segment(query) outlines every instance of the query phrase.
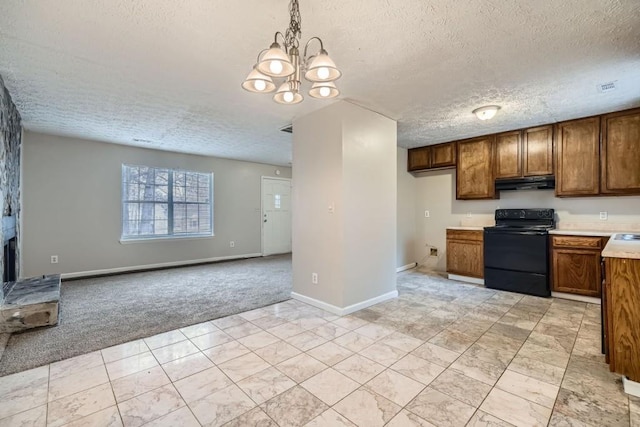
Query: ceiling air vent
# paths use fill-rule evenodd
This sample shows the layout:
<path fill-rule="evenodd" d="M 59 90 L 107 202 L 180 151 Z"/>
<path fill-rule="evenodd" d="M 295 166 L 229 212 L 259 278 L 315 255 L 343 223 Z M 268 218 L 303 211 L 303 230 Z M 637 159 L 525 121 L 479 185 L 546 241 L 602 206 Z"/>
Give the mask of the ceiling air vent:
<path fill-rule="evenodd" d="M 134 143 L 135 142 L 146 143 L 153 143 L 153 141 L 147 139 L 133 138 Z"/>
<path fill-rule="evenodd" d="M 616 81 L 611 81 L 613 82 L 609 82 L 597 85 L 597 89 L 599 93 L 605 93 L 610 92 L 616 90 Z"/>
<path fill-rule="evenodd" d="M 294 133 L 293 132 L 292 124 L 290 124 L 285 126 L 280 129 L 283 132 L 290 133 Z"/>

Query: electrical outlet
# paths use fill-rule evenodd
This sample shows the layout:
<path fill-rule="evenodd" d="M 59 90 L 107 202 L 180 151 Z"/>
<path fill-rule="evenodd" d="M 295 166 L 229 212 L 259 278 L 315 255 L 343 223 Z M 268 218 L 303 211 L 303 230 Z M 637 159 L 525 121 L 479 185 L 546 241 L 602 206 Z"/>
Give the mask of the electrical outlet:
<path fill-rule="evenodd" d="M 229 243 L 231 248 L 235 247 L 235 243 L 234 241 L 230 241 L 230 243 Z"/>
<path fill-rule="evenodd" d="M 472 213 L 471 212 L 467 212 L 466 216 L 470 218 L 471 216 L 472 218 Z"/>
<path fill-rule="evenodd" d="M 430 256 L 434 256 L 437 257 L 438 255 L 438 249 L 436 248 L 430 248 Z"/>
<path fill-rule="evenodd" d="M 608 212 L 604 211 L 599 213 L 599 219 L 602 220 L 607 220 L 608 218 Z"/>
<path fill-rule="evenodd" d="M 312 284 L 318 284 L 318 274 L 316 273 L 312 273 Z"/>
<path fill-rule="evenodd" d="M 425 218 L 429 218 L 430 217 L 430 213 L 429 210 L 425 210 L 424 212 L 424 216 Z"/>
<path fill-rule="evenodd" d="M 58 256 L 56 255 L 52 255 L 50 259 L 50 263 L 53 264 L 57 264 L 58 262 Z"/>

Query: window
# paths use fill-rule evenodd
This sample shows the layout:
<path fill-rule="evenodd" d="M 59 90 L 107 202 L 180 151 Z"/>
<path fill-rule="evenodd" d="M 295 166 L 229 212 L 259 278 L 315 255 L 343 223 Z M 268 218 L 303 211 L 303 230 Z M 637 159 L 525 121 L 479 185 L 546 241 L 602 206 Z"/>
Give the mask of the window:
<path fill-rule="evenodd" d="M 213 236 L 213 202 L 213 174 L 142 166 L 122 165 L 122 240 L 131 239 L 162 237 L 201 236 Z"/>

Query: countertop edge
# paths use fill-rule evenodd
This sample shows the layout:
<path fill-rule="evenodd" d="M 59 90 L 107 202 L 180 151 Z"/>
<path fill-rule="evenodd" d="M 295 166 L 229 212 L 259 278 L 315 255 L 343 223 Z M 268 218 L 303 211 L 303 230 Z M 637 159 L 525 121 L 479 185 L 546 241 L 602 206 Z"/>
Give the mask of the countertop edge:
<path fill-rule="evenodd" d="M 640 259 L 640 241 L 633 241 L 615 240 L 615 234 L 609 241 L 600 255 L 605 258 Z M 626 234 L 624 233 L 615 233 L 618 234 Z"/>
<path fill-rule="evenodd" d="M 608 237 L 621 232 L 617 231 L 613 231 L 593 230 L 572 230 L 554 229 L 549 231 L 549 234 L 556 235 L 586 236 L 603 237 Z"/>

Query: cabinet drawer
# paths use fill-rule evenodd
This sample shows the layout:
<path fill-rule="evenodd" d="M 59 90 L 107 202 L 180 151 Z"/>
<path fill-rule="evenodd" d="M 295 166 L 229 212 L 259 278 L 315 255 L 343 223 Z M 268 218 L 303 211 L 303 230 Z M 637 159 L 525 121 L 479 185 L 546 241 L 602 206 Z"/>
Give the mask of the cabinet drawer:
<path fill-rule="evenodd" d="M 567 236 L 563 236 L 553 235 L 552 240 L 553 247 L 564 247 L 581 248 L 602 249 L 602 238 L 600 237 Z"/>
<path fill-rule="evenodd" d="M 455 240 L 474 241 L 483 241 L 483 230 L 447 230 L 446 237 L 447 235 L 447 239 Z"/>

